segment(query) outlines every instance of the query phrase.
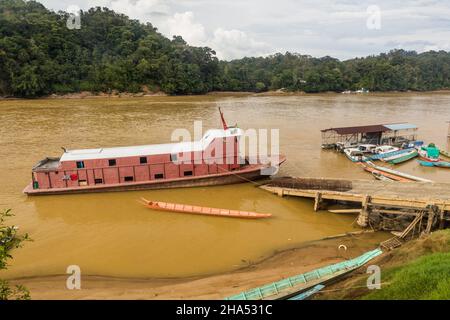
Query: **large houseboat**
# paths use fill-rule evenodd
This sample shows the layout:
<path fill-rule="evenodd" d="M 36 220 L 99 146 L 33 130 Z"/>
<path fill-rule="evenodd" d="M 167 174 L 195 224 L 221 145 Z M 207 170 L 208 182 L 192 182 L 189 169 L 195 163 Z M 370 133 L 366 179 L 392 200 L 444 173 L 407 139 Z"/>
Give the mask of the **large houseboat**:
<path fill-rule="evenodd" d="M 223 129 L 208 130 L 200 141 L 138 146 L 73 150 L 65 150 L 61 158 L 46 158 L 38 162 L 32 169 L 32 182 L 23 190 L 26 195 L 43 195 L 136 190 L 219 185 L 238 183 L 259 179 L 265 176 L 267 170 L 284 162 L 286 157 L 280 156 L 276 157 L 278 163 L 268 163 L 260 160 L 252 161 L 239 155 L 239 141 L 244 132 L 236 127 L 228 127 L 221 113 Z"/>

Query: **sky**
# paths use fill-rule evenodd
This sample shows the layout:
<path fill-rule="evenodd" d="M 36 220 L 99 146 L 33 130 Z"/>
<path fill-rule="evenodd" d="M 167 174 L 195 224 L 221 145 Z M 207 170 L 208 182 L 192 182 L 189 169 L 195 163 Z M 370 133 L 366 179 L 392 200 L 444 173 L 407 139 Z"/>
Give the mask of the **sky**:
<path fill-rule="evenodd" d="M 264 56 L 278 52 L 295 52 L 316 57 L 331 56 L 342 60 L 376 54 L 394 49 L 415 50 L 419 52 L 434 50 L 450 50 L 450 0 L 254 0 L 37 0 L 50 9 L 69 11 L 76 9 L 86 10 L 91 7 L 104 6 L 143 22 L 150 22 L 165 36 L 181 35 L 189 44 L 197 46 L 208 46 L 215 50 L 219 58 L 227 60 L 236 59 L 248 56 Z"/>

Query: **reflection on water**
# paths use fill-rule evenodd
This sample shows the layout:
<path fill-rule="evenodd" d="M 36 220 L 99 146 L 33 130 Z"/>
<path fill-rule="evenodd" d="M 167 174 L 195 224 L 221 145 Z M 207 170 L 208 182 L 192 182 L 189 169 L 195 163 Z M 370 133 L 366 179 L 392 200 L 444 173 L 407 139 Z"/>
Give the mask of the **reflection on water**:
<path fill-rule="evenodd" d="M 250 184 L 203 188 L 39 197 L 28 198 L 20 193 L 30 178 L 30 169 L 35 162 L 46 156 L 58 156 L 61 152 L 60 147 L 79 148 L 117 146 L 169 142 L 172 131 L 177 128 L 192 129 L 194 120 L 203 120 L 204 129 L 219 127 L 220 123 L 217 107 L 221 106 L 229 123 L 237 123 L 242 128 L 280 128 L 281 150 L 289 158 L 280 171 L 280 175 L 372 178 L 341 155 L 320 150 L 320 129 L 334 126 L 357 125 L 407 121 L 420 125 L 420 138 L 442 145 L 446 144 L 447 125 L 444 121 L 450 119 L 450 94 L 391 94 L 387 95 L 315 95 L 276 97 L 230 96 L 178 97 L 161 97 L 126 99 L 40 100 L 0 101 L 2 178 L 0 193 L 0 208 L 13 208 L 16 215 L 12 221 L 35 240 L 17 251 L 11 269 L 2 275 L 9 277 L 55 274 L 62 274 L 70 263 L 79 265 L 84 274 L 108 275 L 134 277 L 174 277 L 228 271 L 260 259 L 277 250 L 322 237 L 351 230 L 354 217 L 323 212 L 313 213 L 311 201 L 292 198 L 281 198 L 265 192 Z M 159 212 L 147 209 L 138 203 L 140 197 L 157 200 L 271 213 L 275 216 L 271 219 L 254 221 Z M 420 167 L 412 161 L 397 167 L 401 170 L 438 181 L 449 181 L 450 170 Z"/>

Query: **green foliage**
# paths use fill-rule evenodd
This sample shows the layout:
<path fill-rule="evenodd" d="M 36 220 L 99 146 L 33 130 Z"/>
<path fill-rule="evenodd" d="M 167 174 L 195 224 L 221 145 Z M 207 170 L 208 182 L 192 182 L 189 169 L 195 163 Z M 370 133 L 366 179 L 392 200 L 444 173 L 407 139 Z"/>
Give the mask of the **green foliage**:
<path fill-rule="evenodd" d="M 281 89 L 295 91 L 316 92 L 354 90 L 363 87 L 373 91 L 433 90 L 450 88 L 450 53 L 443 51 L 418 54 L 413 51 L 395 50 L 385 54 L 342 61 L 329 57 L 318 58 L 289 52 L 276 54 L 267 57 L 247 58 L 230 61 L 219 61 L 211 48 L 189 46 L 181 37 L 176 36 L 171 40 L 160 34 L 150 23 L 144 24 L 108 9 L 97 7 L 81 13 L 81 29 L 67 29 L 68 13 L 50 11 L 36 1 L 12 0 L 1 0 L 0 5 L 0 96 L 34 97 L 55 93 L 68 93 L 81 91 L 110 92 L 114 90 L 134 92 L 142 91 L 143 87 L 159 89 L 169 94 L 200 94 L 212 91 L 248 91 L 257 92 Z"/>
<path fill-rule="evenodd" d="M 0 3 L 0 95 L 8 95 L 22 97 L 32 97 L 55 93 L 68 93 L 83 90 L 111 92 L 113 90 L 134 92 L 141 91 L 143 86 L 152 87 L 160 87 L 169 94 L 181 94 L 204 93 L 214 89 L 214 80 L 218 72 L 218 60 L 215 56 L 215 52 L 208 48 L 190 47 L 180 36 L 170 40 L 161 35 L 151 24 L 142 24 L 123 15 L 104 8 L 97 7 L 81 13 L 81 29 L 70 30 L 66 27 L 67 13 L 50 11 L 35 1 L 7 0 Z"/>
<path fill-rule="evenodd" d="M 450 268 L 448 267 L 450 263 L 450 253 L 436 253 L 424 256 L 404 266 L 392 269 L 383 274 L 383 281 L 388 283 L 379 290 L 375 290 L 371 293 L 362 298 L 364 299 L 391 299 L 401 300 L 412 299 L 435 300 L 450 299 Z"/>
<path fill-rule="evenodd" d="M 23 240 L 24 241 L 30 240 L 27 234 L 23 235 L 17 235 L 17 228 L 13 226 L 8 226 L 4 225 L 5 219 L 12 216 L 10 209 L 5 211 L 0 211 L 0 270 L 7 268 L 7 260 L 11 259 L 12 257 L 10 253 L 13 249 L 19 248 L 22 244 Z M 8 282 L 0 279 L 0 300 L 17 299 L 29 299 L 30 297 L 28 290 L 24 287 L 20 285 L 18 285 L 13 288 L 9 286 Z"/>

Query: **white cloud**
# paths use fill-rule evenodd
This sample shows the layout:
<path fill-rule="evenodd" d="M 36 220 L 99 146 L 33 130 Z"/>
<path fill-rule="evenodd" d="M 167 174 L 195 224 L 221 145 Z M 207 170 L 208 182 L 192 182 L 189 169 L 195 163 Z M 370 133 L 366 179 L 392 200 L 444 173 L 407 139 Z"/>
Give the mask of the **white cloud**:
<path fill-rule="evenodd" d="M 218 28 L 211 34 L 207 33 L 204 26 L 200 23 L 195 21 L 194 12 L 188 11 L 183 13 L 176 13 L 158 26 L 161 32 L 170 37 L 175 35 L 179 35 L 191 45 L 198 46 L 206 46 L 210 47 L 216 51 L 218 57 L 222 59 L 233 59 L 245 56 L 257 56 L 267 54 L 273 51 L 270 46 L 263 42 L 257 41 L 244 32 L 236 29 L 226 30 L 222 28 Z"/>
<path fill-rule="evenodd" d="M 214 31 L 214 36 L 210 43 L 212 47 L 216 50 L 218 56 L 223 59 L 234 59 L 246 56 L 259 56 L 274 52 L 273 49 L 267 44 L 263 42 L 257 41 L 250 37 L 244 32 L 236 29 L 230 30 L 226 30 L 219 28 Z"/>
<path fill-rule="evenodd" d="M 132 18 L 140 20 L 144 22 L 152 22 L 149 20 L 153 14 L 158 13 L 168 13 L 170 9 L 169 8 L 165 1 L 161 0 L 113 0 L 109 1 L 100 1 L 103 3 L 109 3 L 109 5 L 105 5 L 116 12 L 122 13 Z M 99 1 L 91 1 L 93 4 Z"/>
<path fill-rule="evenodd" d="M 84 10 L 94 6 L 105 6 L 144 22 L 150 22 L 169 38 L 174 34 L 180 35 L 191 44 L 211 47 L 223 58 L 229 59 L 271 53 L 275 47 L 283 52 L 288 51 L 317 56 L 329 55 L 343 59 L 389 51 L 390 49 L 402 47 L 409 50 L 449 49 L 450 6 L 448 0 L 279 0 L 213 0 L 76 0 L 38 0 L 50 8 L 65 10 L 71 4 L 75 3 Z M 381 29 L 372 30 L 367 28 L 368 15 L 367 8 L 372 5 L 377 5 L 381 10 Z"/>
<path fill-rule="evenodd" d="M 169 36 L 180 35 L 191 45 L 198 46 L 205 46 L 207 42 L 207 36 L 203 25 L 194 21 L 194 14 L 189 11 L 182 13 L 175 13 L 172 18 L 171 16 L 167 21 L 165 25 L 160 26 L 160 29 Z"/>

